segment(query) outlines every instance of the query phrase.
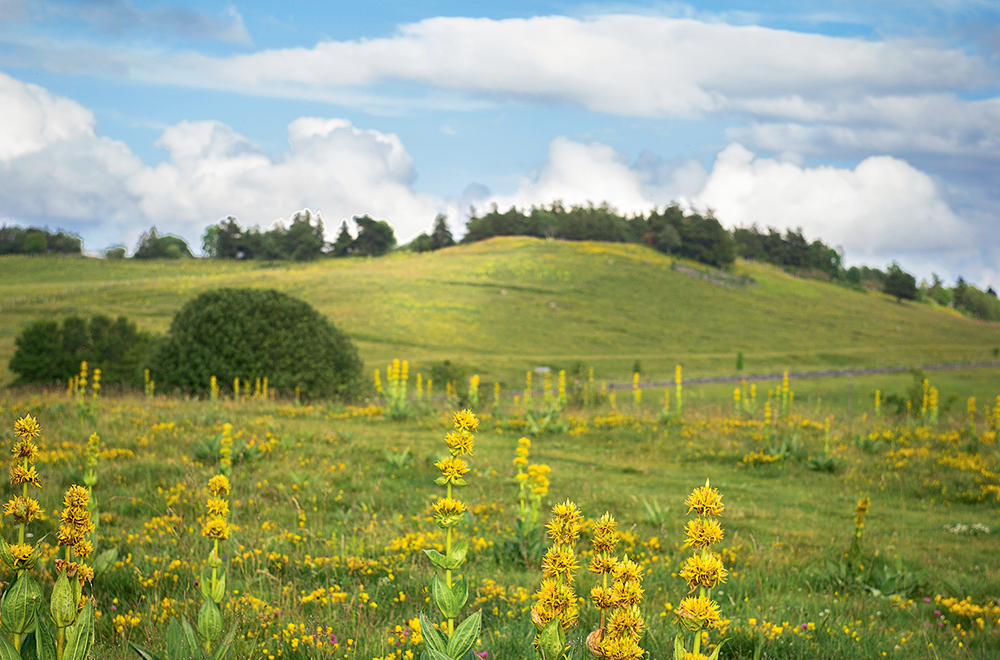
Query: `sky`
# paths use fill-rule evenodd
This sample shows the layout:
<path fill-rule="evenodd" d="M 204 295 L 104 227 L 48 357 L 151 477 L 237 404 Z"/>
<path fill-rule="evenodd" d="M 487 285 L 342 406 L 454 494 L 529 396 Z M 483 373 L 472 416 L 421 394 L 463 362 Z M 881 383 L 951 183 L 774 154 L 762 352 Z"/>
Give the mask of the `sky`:
<path fill-rule="evenodd" d="M 267 228 L 306 207 L 321 214 L 331 239 L 343 220 L 365 214 L 390 221 L 402 243 L 429 229 L 440 212 L 459 236 L 471 210 L 606 201 L 625 214 L 678 204 L 703 213 L 711 209 L 724 225 L 793 228 L 844 250 L 846 264 L 884 267 L 893 259 L 918 276 L 1000 287 L 1000 1 L 886 0 L 583 3 L 512 0 L 505 3 L 433 2 L 338 3 L 99 0 L 0 0 L 0 223 L 67 229 L 83 236 L 87 252 L 122 244 L 131 250 L 149 227 L 181 236 L 198 252 L 205 228 L 232 214 L 244 225 Z"/>

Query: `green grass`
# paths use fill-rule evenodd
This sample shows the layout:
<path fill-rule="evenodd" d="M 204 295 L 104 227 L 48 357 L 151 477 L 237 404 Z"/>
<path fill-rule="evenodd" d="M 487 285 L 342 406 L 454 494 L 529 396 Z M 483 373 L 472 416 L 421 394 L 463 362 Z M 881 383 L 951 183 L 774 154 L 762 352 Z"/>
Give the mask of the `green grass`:
<path fill-rule="evenodd" d="M 663 424 L 653 397 L 637 410 L 623 391 L 617 417 L 606 407 L 564 410 L 571 432 L 534 437 L 529 460 L 553 467 L 546 507 L 570 497 L 593 519 L 608 509 L 619 519 L 623 548 L 646 568 L 643 610 L 650 629 L 642 643 L 655 659 L 668 658 L 676 629 L 668 605 L 675 608 L 686 591 L 676 573 L 689 551 L 680 548 L 687 512 L 683 498 L 708 476 L 724 495 L 725 558 L 732 578 L 713 593 L 730 623 L 722 658 L 793 658 L 991 658 L 1000 652 L 999 609 L 979 630 L 974 621 L 951 613 L 934 598 L 955 595 L 984 606 L 1000 590 L 1000 566 L 994 561 L 1000 514 L 992 497 L 978 498 L 978 485 L 996 483 L 1000 460 L 996 439 L 951 433 L 965 424 L 964 406 L 943 417 L 938 428 L 917 429 L 890 415 L 877 422 L 861 408 L 849 419 L 831 391 L 818 416 L 797 394 L 792 417 L 775 425 L 778 438 L 798 437 L 795 450 L 779 462 L 752 468 L 741 461 L 749 451 L 765 448 L 760 413 L 751 419 L 728 414 L 730 391 L 687 388 L 684 418 Z M 430 520 L 429 505 L 442 490 L 433 484 L 451 414 L 439 405 L 416 405 L 417 417 L 402 421 L 346 415 L 342 408 L 253 401 L 234 403 L 134 397 L 102 399 L 96 425 L 78 419 L 73 401 L 59 394 L 6 394 L 0 401 L 0 425 L 7 433 L 17 417 L 31 410 L 42 424 L 41 499 L 50 515 L 30 529 L 35 540 L 55 530 L 59 493 L 81 477 L 79 452 L 92 429 L 102 434 L 108 447 L 131 452 L 102 460 L 95 492 L 103 515 L 99 549 L 119 547 L 120 563 L 93 583 L 100 615 L 96 656 L 117 660 L 131 657 L 124 641 L 162 648 L 169 613 L 196 617 L 201 597 L 193 581 L 205 572 L 210 543 L 199 535 L 207 479 L 218 470 L 216 460 L 199 456 L 199 445 L 232 422 L 236 444 L 267 441 L 271 450 L 234 464 L 232 508 L 236 532 L 223 547 L 229 579 L 225 621 L 240 626 L 239 657 L 399 659 L 418 647 L 388 641 L 392 632 L 431 607 L 426 589 L 432 570 L 420 549 L 444 541 Z M 476 513 L 459 530 L 476 543 L 464 570 L 474 586 L 467 612 L 482 608 L 486 623 L 479 648 L 494 658 L 529 657 L 528 597 L 540 580 L 539 568 L 514 561 L 502 548 L 513 533 L 517 504 L 511 459 L 524 422 L 523 410 L 507 401 L 497 416 L 484 415 L 470 462 L 469 486 L 458 493 Z M 873 499 L 863 535 L 864 563 L 870 567 L 900 561 L 918 584 L 901 598 L 857 584 L 839 585 L 825 573 L 827 560 L 837 562 L 850 545 L 855 502 L 866 493 Z M 823 452 L 821 418 L 833 414 L 832 444 L 839 469 L 833 474 L 809 470 L 807 458 Z M 342 644 L 335 654 L 303 640 L 318 627 L 331 630 Z M 887 432 L 893 441 L 874 452 L 855 443 L 854 435 Z M 993 533 L 979 536 L 948 534 L 944 524 L 988 524 Z M 345 605 L 308 602 L 307 595 L 322 588 L 345 594 Z M 574 644 L 595 625 L 596 611 L 584 603 Z M 941 459 L 975 455 L 988 471 L 944 464 Z M 902 464 L 885 452 L 902 447 L 929 451 Z M 47 594 L 53 575 L 48 561 L 36 569 Z M 595 579 L 584 571 L 577 576 L 584 596 Z M 652 520 L 644 503 L 656 501 L 661 514 Z M 16 531 L 7 522 L 0 532 L 8 541 Z M 980 414 L 977 432 L 987 430 Z"/>
<path fill-rule="evenodd" d="M 31 320 L 75 314 L 124 314 L 148 331 L 165 332 L 176 309 L 200 291 L 219 286 L 273 287 L 305 299 L 354 337 L 369 367 L 379 367 L 392 358 L 409 359 L 412 372 L 427 371 L 432 362 L 448 359 L 481 374 L 485 384 L 495 380 L 520 387 L 524 370 L 540 365 L 572 371 L 576 365 L 594 366 L 598 379 L 628 380 L 634 360 L 640 360 L 645 375 L 671 379 L 674 365 L 683 364 L 689 377 L 732 373 L 737 350 L 745 353 L 745 372 L 758 373 L 787 368 L 866 366 L 988 360 L 999 342 L 998 325 L 974 321 L 928 303 L 897 302 L 884 294 L 858 292 L 824 282 L 794 278 L 771 266 L 739 262 L 734 272 L 753 278 L 751 286 L 722 287 L 671 269 L 672 259 L 651 249 L 633 245 L 504 238 L 422 254 L 397 254 L 383 258 L 270 264 L 199 260 L 179 262 L 110 261 L 84 258 L 0 257 L 0 365 L 13 355 L 15 335 Z M 5 368 L 0 380 L 10 382 Z"/>

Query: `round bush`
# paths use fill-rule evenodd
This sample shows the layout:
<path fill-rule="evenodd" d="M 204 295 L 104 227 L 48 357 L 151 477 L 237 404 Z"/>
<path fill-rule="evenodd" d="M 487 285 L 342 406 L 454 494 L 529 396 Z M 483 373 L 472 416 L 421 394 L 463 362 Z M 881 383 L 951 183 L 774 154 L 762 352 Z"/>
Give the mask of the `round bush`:
<path fill-rule="evenodd" d="M 351 339 L 305 302 L 274 290 L 228 288 L 206 292 L 187 302 L 175 315 L 167 337 L 155 352 L 150 365 L 150 374 L 158 390 L 167 392 L 177 389 L 185 393 L 203 394 L 209 391 L 211 376 L 216 375 L 220 388 L 231 388 L 234 378 L 240 378 L 242 388 L 252 386 L 256 378 L 268 378 L 270 388 L 288 395 L 298 386 L 303 397 L 350 396 L 358 386 L 363 365 Z"/>

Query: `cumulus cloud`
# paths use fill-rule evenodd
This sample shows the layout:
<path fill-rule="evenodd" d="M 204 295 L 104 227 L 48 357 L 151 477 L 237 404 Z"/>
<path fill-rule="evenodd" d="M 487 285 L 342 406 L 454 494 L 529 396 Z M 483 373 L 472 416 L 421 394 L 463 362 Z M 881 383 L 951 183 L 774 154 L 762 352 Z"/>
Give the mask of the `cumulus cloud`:
<path fill-rule="evenodd" d="M 728 225 L 747 226 L 801 227 L 809 235 L 842 247 L 856 255 L 924 252 L 966 248 L 974 244 L 976 235 L 970 224 L 955 214 L 932 178 L 902 160 L 889 156 L 868 157 L 852 169 L 827 166 L 808 168 L 791 162 L 757 157 L 739 144 L 732 144 L 719 153 L 704 188 L 692 200 L 696 207 L 714 209 L 718 217 Z"/>
<path fill-rule="evenodd" d="M 546 160 L 535 178 L 523 180 L 514 194 L 492 196 L 483 201 L 487 204 L 497 203 L 499 208 L 541 206 L 558 199 L 567 205 L 598 204 L 605 201 L 624 213 L 649 211 L 654 206 L 663 207 L 680 198 L 691 195 L 699 190 L 708 175 L 699 161 L 662 161 L 646 151 L 633 165 L 629 163 L 627 157 L 607 145 L 599 143 L 584 144 L 560 136 L 551 142 Z"/>
<path fill-rule="evenodd" d="M 437 212 L 457 213 L 439 199 L 413 191 L 414 170 L 412 160 L 397 136 L 355 127 L 342 119 L 301 118 L 289 124 L 289 148 L 279 155 L 269 155 L 227 125 L 212 121 L 184 122 L 166 129 L 157 144 L 170 151 L 170 159 L 154 167 L 145 166 L 124 143 L 97 135 L 92 113 L 71 100 L 53 96 L 44 89 L 0 75 L 0 214 L 29 221 L 70 220 L 99 224 L 107 242 L 121 241 L 131 245 L 142 231 L 154 223 L 194 241 L 208 224 L 233 213 L 245 224 L 268 224 L 306 206 L 322 211 L 332 234 L 340 220 L 365 213 L 392 221 L 400 238 L 410 237 L 429 225 Z"/>

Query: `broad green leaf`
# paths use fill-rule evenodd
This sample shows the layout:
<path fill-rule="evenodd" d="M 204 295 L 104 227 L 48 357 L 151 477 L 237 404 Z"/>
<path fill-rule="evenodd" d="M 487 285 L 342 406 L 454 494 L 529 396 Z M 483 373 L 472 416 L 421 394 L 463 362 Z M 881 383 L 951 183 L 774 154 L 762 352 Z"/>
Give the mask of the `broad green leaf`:
<path fill-rule="evenodd" d="M 480 634 L 481 626 L 481 612 L 475 612 L 464 620 L 461 624 L 456 627 L 452 635 L 448 641 L 447 650 L 447 654 L 455 660 L 460 660 L 472 647 Z"/>
<path fill-rule="evenodd" d="M 421 635 L 427 648 L 437 650 L 438 652 L 445 653 L 447 646 L 447 641 L 441 632 L 421 613 L 419 617 Z"/>
<path fill-rule="evenodd" d="M 118 558 L 119 553 L 118 548 L 111 548 L 98 555 L 94 561 L 93 568 L 96 576 L 99 576 L 103 574 L 113 567 Z"/>
<path fill-rule="evenodd" d="M 221 643 L 216 649 L 213 655 L 213 660 L 227 660 L 229 652 L 236 635 L 237 629 L 235 623 L 230 629 Z"/>
<path fill-rule="evenodd" d="M 211 597 L 216 604 L 220 604 L 224 598 L 226 593 L 226 573 L 221 571 L 221 575 L 217 579 L 215 587 L 212 591 Z"/>
<path fill-rule="evenodd" d="M 444 580 L 440 576 L 435 575 L 432 580 L 432 594 L 435 602 L 442 614 L 447 618 L 455 618 L 460 610 L 462 605 L 456 605 L 453 593 L 453 587 L 449 588 Z"/>
<path fill-rule="evenodd" d="M 53 620 L 58 628 L 64 628 L 70 626 L 77 619 L 77 601 L 71 584 L 64 568 L 59 573 L 51 593 L 49 610 Z M 79 583 L 77 579 L 73 577 L 73 581 Z"/>
<path fill-rule="evenodd" d="M 434 549 L 424 549 L 424 551 L 433 565 L 438 568 L 444 570 L 450 570 L 450 566 L 448 565 L 448 561 L 446 557 L 438 551 Z"/>
<path fill-rule="evenodd" d="M 206 580 L 203 575 L 199 575 L 199 585 L 202 595 L 204 599 L 211 599 L 212 595 L 211 582 L 210 580 Z"/>
<path fill-rule="evenodd" d="M 130 641 L 128 646 L 139 656 L 140 660 L 165 660 L 162 656 L 152 653 Z"/>
<path fill-rule="evenodd" d="M 87 660 L 94 642 L 94 611 L 92 602 L 88 599 L 77 617 L 75 623 L 65 629 L 65 643 L 62 658 L 64 660 Z"/>
<path fill-rule="evenodd" d="M 3 632 L 13 634 L 24 634 L 30 632 L 34 629 L 34 615 L 37 604 L 41 602 L 42 596 L 40 589 L 28 573 L 24 572 L 20 574 L 12 586 L 5 592 L 2 605 L 0 605 L 0 628 Z"/>
<path fill-rule="evenodd" d="M 212 642 L 219 637 L 222 631 L 223 622 L 221 612 L 218 606 L 213 600 L 205 600 L 200 610 L 198 620 L 198 631 L 202 637 L 207 642 Z"/>
<path fill-rule="evenodd" d="M 202 655 L 200 652 L 201 647 L 199 643 L 194 629 L 185 617 L 181 617 L 181 621 L 182 631 L 188 647 L 190 655 L 187 657 L 194 658 Z"/>
<path fill-rule="evenodd" d="M 452 601 L 455 606 L 456 614 L 449 618 L 455 618 L 467 602 L 468 598 L 468 583 L 464 577 L 458 579 L 452 586 Z"/>
<path fill-rule="evenodd" d="M 449 656 L 443 653 L 437 651 L 433 649 L 425 649 L 425 652 L 428 653 L 430 660 L 452 660 Z"/>
<path fill-rule="evenodd" d="M 709 656 L 709 660 L 718 660 L 719 654 L 723 645 L 724 645 L 727 640 L 724 639 L 718 644 L 711 655 Z"/>
<path fill-rule="evenodd" d="M 190 652 L 187 646 L 187 642 L 182 632 L 180 622 L 173 616 L 167 630 L 166 642 L 167 654 L 168 660 L 186 660 L 190 656 Z"/>
<path fill-rule="evenodd" d="M 56 641 L 49 625 L 49 621 L 44 611 L 44 607 L 40 605 L 36 611 L 35 648 L 35 653 L 37 660 L 57 660 L 57 654 Z"/>
<path fill-rule="evenodd" d="M 462 539 L 454 544 L 448 556 L 448 560 L 453 565 L 448 568 L 455 569 L 464 561 L 468 551 L 468 543 L 466 539 Z"/>
<path fill-rule="evenodd" d="M 22 659 L 18 652 L 3 635 L 0 635 L 0 660 L 22 660 Z"/>
<path fill-rule="evenodd" d="M 674 660 L 683 660 L 685 652 L 683 641 L 683 637 L 681 633 L 678 633 L 675 638 L 674 643 Z"/>
<path fill-rule="evenodd" d="M 565 647 L 564 636 L 560 620 L 556 617 L 542 628 L 539 634 L 538 643 L 538 647 L 544 660 L 556 660 L 561 657 Z"/>

